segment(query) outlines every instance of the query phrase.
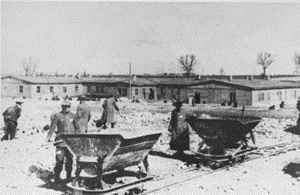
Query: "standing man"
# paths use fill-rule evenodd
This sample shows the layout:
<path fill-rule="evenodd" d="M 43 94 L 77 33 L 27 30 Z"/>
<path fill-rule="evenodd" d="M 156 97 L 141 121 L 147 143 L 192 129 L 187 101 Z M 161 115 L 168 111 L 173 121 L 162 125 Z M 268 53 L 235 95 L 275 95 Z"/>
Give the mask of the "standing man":
<path fill-rule="evenodd" d="M 78 129 L 80 132 L 81 133 L 87 133 L 88 125 L 88 123 L 91 117 L 91 108 L 87 105 L 86 101 L 86 97 L 82 95 L 82 96 L 79 97 L 80 103 L 77 108 L 76 117 L 76 121 Z"/>
<path fill-rule="evenodd" d="M 4 129 L 5 134 L 1 139 L 1 141 L 6 140 L 11 140 L 15 138 L 17 126 L 18 125 L 17 121 L 19 118 L 21 114 L 21 107 L 23 103 L 24 102 L 20 99 L 17 99 L 16 101 L 16 105 L 14 106 L 12 106 L 6 109 L 3 114 L 5 126 Z"/>
<path fill-rule="evenodd" d="M 299 114 L 297 122 L 297 126 L 300 127 L 300 97 L 298 97 L 297 104 L 296 106 L 298 111 L 299 111 Z"/>
<path fill-rule="evenodd" d="M 116 99 L 111 93 L 108 98 L 104 101 L 103 105 L 104 113 L 106 113 L 106 123 L 104 126 L 104 128 L 107 128 L 106 124 L 108 123 L 109 124 L 111 124 L 111 128 L 114 128 L 114 126 L 116 122 L 114 118 L 114 112 L 116 109 L 119 113 L 119 109 L 116 102 Z"/>
<path fill-rule="evenodd" d="M 51 123 L 49 131 L 47 135 L 47 141 L 50 142 L 52 136 L 56 128 L 57 128 L 56 136 L 54 145 L 56 146 L 56 164 L 54 168 L 54 171 L 55 183 L 59 183 L 61 182 L 60 175 L 63 167 L 64 159 L 66 160 L 65 165 L 65 169 L 67 173 L 67 180 L 71 179 L 71 175 L 73 162 L 73 158 L 71 153 L 70 153 L 60 135 L 66 133 L 75 133 L 76 129 L 75 118 L 76 120 L 76 115 L 71 112 L 70 111 L 71 103 L 67 101 L 63 101 L 61 104 L 62 111 L 58 113 L 51 115 Z"/>
<path fill-rule="evenodd" d="M 189 127 L 186 121 L 185 120 L 185 115 L 181 108 L 182 106 L 182 102 L 178 100 L 174 102 L 175 109 L 171 112 L 171 116 L 170 123 L 168 129 L 168 130 L 171 134 L 170 149 L 172 150 L 176 150 L 178 155 L 182 155 L 184 150 L 189 150 Z"/>

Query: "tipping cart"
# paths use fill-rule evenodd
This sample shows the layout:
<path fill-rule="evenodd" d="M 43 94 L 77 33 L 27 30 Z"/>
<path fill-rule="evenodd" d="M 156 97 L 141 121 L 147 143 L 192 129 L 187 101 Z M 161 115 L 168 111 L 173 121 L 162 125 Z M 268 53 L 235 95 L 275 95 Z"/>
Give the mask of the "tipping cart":
<path fill-rule="evenodd" d="M 101 194 L 109 192 L 148 180 L 153 178 L 148 174 L 149 170 L 147 158 L 149 152 L 158 139 L 161 133 L 155 133 L 126 139 L 120 134 L 106 134 L 89 133 L 85 134 L 64 134 L 62 137 L 70 151 L 76 159 L 76 166 L 75 177 L 73 181 L 66 185 L 73 190 L 73 193 L 80 194 Z M 125 168 L 136 165 L 140 165 L 143 162 L 146 172 L 147 173 L 141 171 L 141 166 L 139 166 L 140 171 L 137 171 L 132 175 L 137 179 L 126 182 L 116 182 L 117 177 L 123 174 L 124 177 Z M 80 176 L 82 170 L 95 176 L 90 178 L 85 178 Z M 117 173 L 112 171 L 117 170 Z"/>
<path fill-rule="evenodd" d="M 209 164 L 212 168 L 217 167 L 222 163 L 231 162 L 235 162 L 241 155 L 243 158 L 243 153 L 257 148 L 255 147 L 249 147 L 247 140 L 247 136 L 249 133 L 254 144 L 255 144 L 254 136 L 252 131 L 261 120 L 261 118 L 257 117 L 230 116 L 224 116 L 220 117 L 216 116 L 211 116 L 203 118 L 199 117 L 195 115 L 188 115 L 186 120 L 195 131 L 202 139 L 200 146 L 196 154 L 205 164 Z M 214 162 L 216 163 L 209 163 Z"/>

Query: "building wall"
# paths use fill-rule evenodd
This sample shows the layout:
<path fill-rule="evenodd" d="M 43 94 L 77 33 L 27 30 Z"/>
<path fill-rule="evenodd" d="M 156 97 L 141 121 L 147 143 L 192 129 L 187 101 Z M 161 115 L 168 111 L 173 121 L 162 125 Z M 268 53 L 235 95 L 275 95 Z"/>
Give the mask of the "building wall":
<path fill-rule="evenodd" d="M 241 106 L 245 105 L 246 106 L 251 106 L 252 104 L 252 91 L 242 90 L 237 90 L 236 93 L 238 105 Z"/>
<path fill-rule="evenodd" d="M 170 100 L 176 97 L 180 98 L 181 101 L 186 102 L 188 101 L 189 93 L 189 91 L 187 87 L 169 86 L 159 86 L 157 89 L 157 98 L 159 99 L 163 99 Z"/>
<path fill-rule="evenodd" d="M 84 84 L 83 91 L 84 94 L 89 94 L 93 95 L 106 96 L 110 94 L 112 94 L 116 96 L 117 97 L 125 97 L 129 98 L 130 94 L 129 86 L 125 84 L 121 83 L 113 84 L 100 84 L 94 83 L 92 84 Z M 149 99 L 150 89 L 152 89 L 154 93 L 154 99 L 157 99 L 157 91 L 156 87 L 152 86 L 139 86 L 137 87 L 132 87 L 132 98 L 133 96 L 136 98 L 141 99 Z M 142 92 L 145 92 L 145 98 L 144 97 L 144 93 Z M 136 91 L 137 89 L 137 93 L 136 95 Z"/>
<path fill-rule="evenodd" d="M 231 100 L 230 99 L 230 93 L 232 92 L 236 92 L 234 93 L 238 94 L 236 89 L 224 86 L 217 85 L 213 84 L 204 84 L 206 85 L 202 85 L 194 86 L 189 88 L 189 94 L 191 95 L 195 95 L 196 93 L 200 94 L 200 102 L 202 103 L 204 102 L 214 104 L 220 104 L 226 100 L 227 101 Z"/>
<path fill-rule="evenodd" d="M 117 97 L 129 97 L 129 91 L 128 86 L 120 83 L 118 84 L 104 84 L 92 83 L 88 83 L 83 85 L 83 94 L 95 95 L 100 96 L 109 96 L 107 95 L 111 94 Z M 122 93 L 120 95 L 120 91 L 121 89 Z"/>
<path fill-rule="evenodd" d="M 235 93 L 236 100 L 239 106 L 240 105 L 251 106 L 252 104 L 252 93 L 251 91 L 238 89 L 231 87 L 224 86 L 213 84 L 207 84 L 205 85 L 193 86 L 189 88 L 189 96 L 194 95 L 197 93 L 200 94 L 200 103 L 207 102 L 205 103 L 216 104 L 220 104 L 225 101 L 230 101 L 230 95 L 231 93 Z"/>
<path fill-rule="evenodd" d="M 138 87 L 132 87 L 132 97 L 134 97 L 138 99 L 150 99 L 150 92 L 152 88 L 153 91 L 153 99 L 155 100 L 159 99 L 157 97 L 157 88 L 153 86 L 140 86 Z"/>
<path fill-rule="evenodd" d="M 293 88 L 289 89 L 281 89 L 265 90 L 261 90 L 253 91 L 252 96 L 253 102 L 253 106 L 268 106 L 277 105 L 277 106 L 283 101 L 286 103 L 284 104 L 296 105 L 298 96 L 300 96 L 300 88 Z"/>
<path fill-rule="evenodd" d="M 18 80 L 9 78 L 6 78 L 1 80 L 1 97 L 23 97 L 30 98 L 31 96 L 31 87 L 30 85 Z M 23 86 L 23 91 L 21 94 L 20 90 L 20 86 Z"/>
<path fill-rule="evenodd" d="M 31 97 L 34 98 L 40 97 L 43 96 L 47 96 L 51 97 L 54 95 L 61 97 L 69 96 L 69 97 L 73 96 L 77 96 L 82 94 L 82 85 L 80 84 L 32 84 L 31 87 Z M 75 89 L 75 86 L 78 86 L 78 90 L 76 93 Z M 50 87 L 52 86 L 53 88 L 53 92 L 50 91 Z M 37 88 L 40 87 L 40 91 L 38 94 Z M 64 87 L 66 88 L 66 92 L 64 92 Z"/>

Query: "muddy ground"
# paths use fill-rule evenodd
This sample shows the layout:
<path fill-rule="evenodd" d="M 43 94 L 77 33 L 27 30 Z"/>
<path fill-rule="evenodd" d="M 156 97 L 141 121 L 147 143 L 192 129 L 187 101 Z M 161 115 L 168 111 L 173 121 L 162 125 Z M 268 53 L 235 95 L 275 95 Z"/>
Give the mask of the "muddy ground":
<path fill-rule="evenodd" d="M 1 194 L 45 194 L 54 195 L 63 194 L 62 190 L 52 187 L 48 182 L 53 175 L 52 170 L 55 163 L 55 148 L 52 143 L 45 143 L 46 132 L 43 127 L 50 122 L 50 115 L 60 110 L 59 101 L 32 100 L 26 100 L 23 106 L 22 114 L 19 120 L 17 136 L 16 140 L 0 142 L 0 176 Z M 256 160 L 201 178 L 179 185 L 170 187 L 170 189 L 157 192 L 156 194 L 274 194 L 298 194 L 300 190 L 300 151 L 296 150 L 285 154 Z M 116 130 L 107 129 L 103 132 L 120 132 L 130 135 L 135 134 L 139 135 L 149 132 L 163 132 L 160 138 L 153 148 L 154 151 L 172 155 L 175 152 L 170 150 L 168 145 L 170 138 L 167 129 L 170 117 L 170 112 L 172 108 L 171 103 L 165 104 L 161 102 L 155 103 L 130 103 L 129 101 L 123 100 L 118 103 L 121 110 L 116 116 L 118 122 Z M 256 146 L 264 146 L 286 142 L 300 142 L 300 131 L 295 127 L 298 113 L 295 109 L 273 110 L 268 114 L 266 110 L 256 112 L 260 116 L 264 117 L 254 130 L 256 139 Z M 179 160 L 150 155 L 149 161 L 152 174 L 157 176 L 172 173 L 187 166 L 183 162 Z M 189 108 L 189 105 L 185 105 L 184 109 L 194 109 L 206 111 L 216 110 L 216 112 L 240 112 L 240 109 L 203 106 L 199 106 L 195 108 Z M 101 107 L 101 102 L 88 102 L 92 107 L 92 120 L 100 118 L 102 110 Z M 191 129 L 190 134 L 192 150 L 197 150 L 198 144 L 201 140 L 195 132 Z M 1 99 L 1 113 L 10 105 L 14 104 L 12 100 L 8 98 L 6 99 Z M 92 122 L 89 125 L 89 131 L 99 132 Z M 74 112 L 79 102 L 72 100 L 72 111 Z M 0 127 L 3 127 L 3 119 L 1 114 L 0 123 Z M 253 114 L 254 112 L 249 108 L 248 114 Z M 64 171 L 61 178 L 65 177 Z M 0 137 L 4 134 L 0 131 Z"/>

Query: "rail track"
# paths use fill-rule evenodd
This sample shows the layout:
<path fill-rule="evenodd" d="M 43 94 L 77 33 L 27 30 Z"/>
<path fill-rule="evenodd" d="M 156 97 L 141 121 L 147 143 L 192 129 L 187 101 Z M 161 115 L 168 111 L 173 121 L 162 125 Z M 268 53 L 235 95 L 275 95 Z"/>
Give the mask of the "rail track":
<path fill-rule="evenodd" d="M 228 169 L 231 167 L 236 167 L 246 162 L 254 160 L 260 158 L 264 158 L 279 155 L 294 150 L 300 149 L 300 142 L 295 143 L 283 143 L 262 147 L 258 148 L 244 153 L 232 162 L 219 167 L 215 169 L 195 164 L 191 164 L 191 165 L 174 172 L 161 175 L 154 177 L 154 179 L 146 182 L 133 185 L 114 191 L 104 194 L 107 195 L 143 195 L 155 193 L 169 188 L 178 185 L 183 184 L 186 182 L 212 174 L 216 172 Z M 71 193 L 65 193 L 69 195 Z M 97 194 L 96 192 L 92 194 Z"/>
<path fill-rule="evenodd" d="M 238 166 L 243 163 L 254 160 L 260 158 L 264 158 L 274 156 L 294 150 L 300 149 L 300 142 L 296 143 L 284 143 L 267 146 L 255 149 L 251 151 L 244 153 L 242 159 L 238 159 L 232 164 L 230 163 L 224 166 L 215 169 L 205 168 L 206 167 L 196 168 L 198 167 L 184 169 L 177 174 L 169 174 L 144 184 L 143 189 L 144 190 L 141 194 L 146 195 L 144 194 L 149 194 L 157 192 L 192 180 L 223 170 Z M 162 182 L 163 179 L 169 180 L 166 178 L 171 176 L 174 175 L 170 180 L 174 181 L 170 181 Z"/>

